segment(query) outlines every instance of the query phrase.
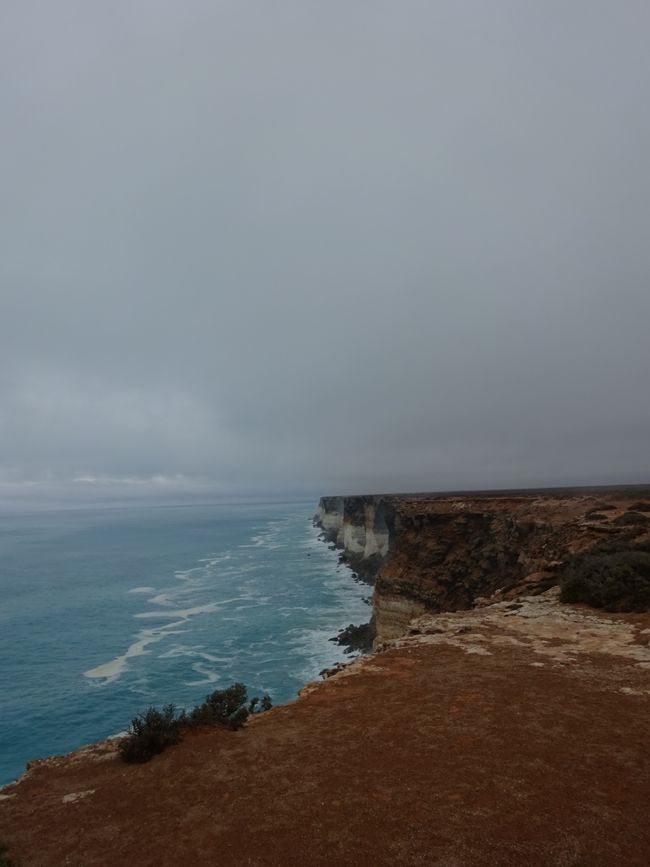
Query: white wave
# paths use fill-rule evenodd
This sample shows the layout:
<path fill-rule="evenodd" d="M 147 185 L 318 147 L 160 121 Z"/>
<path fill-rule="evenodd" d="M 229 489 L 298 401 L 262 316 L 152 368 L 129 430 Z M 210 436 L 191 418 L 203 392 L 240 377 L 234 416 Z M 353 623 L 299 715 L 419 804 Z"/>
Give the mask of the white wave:
<path fill-rule="evenodd" d="M 185 685 L 190 686 L 198 686 L 216 683 L 216 682 L 220 680 L 220 675 L 212 670 L 207 668 L 199 663 L 192 664 L 192 669 L 198 674 L 203 675 L 203 679 L 195 681 L 189 681 L 185 682 Z"/>
<path fill-rule="evenodd" d="M 171 606 L 175 603 L 173 601 L 167 593 L 161 593 L 149 599 L 148 602 L 155 605 L 166 606 Z"/>
<path fill-rule="evenodd" d="M 116 681 L 128 667 L 128 660 L 142 655 L 149 652 L 144 648 L 163 639 L 172 633 L 165 629 L 146 629 L 138 633 L 137 640 L 131 644 L 125 653 L 106 663 L 84 672 L 84 676 L 91 679 L 104 679 L 105 683 Z"/>
<path fill-rule="evenodd" d="M 343 654 L 341 648 L 330 640 L 333 634 L 329 629 L 308 629 L 300 632 L 291 643 L 293 650 L 298 651 L 296 661 L 300 660 L 300 668 L 294 672 L 295 676 L 304 683 L 317 679 L 321 670 L 332 666 L 339 661 L 349 661 L 359 654 Z"/>
<path fill-rule="evenodd" d="M 158 611 L 144 612 L 134 615 L 136 619 L 180 618 L 184 621 L 188 620 L 189 618 L 198 614 L 217 611 L 222 603 L 212 602 L 190 608 L 182 609 L 176 609 L 168 611 Z"/>
<path fill-rule="evenodd" d="M 262 531 L 251 537 L 248 543 L 240 544 L 238 548 L 265 548 L 273 550 L 288 546 L 285 533 L 287 521 L 269 521 Z"/>
<path fill-rule="evenodd" d="M 154 592 L 156 588 L 148 586 L 141 586 L 130 589 L 128 592 L 133 594 L 140 593 L 145 593 Z"/>
<path fill-rule="evenodd" d="M 232 555 L 229 553 L 221 555 L 214 555 L 210 557 L 203 558 L 199 558 L 197 562 L 206 564 L 209 566 L 214 566 L 220 563 L 230 559 Z"/>
<path fill-rule="evenodd" d="M 262 600 L 255 599 L 252 597 L 243 597 L 248 603 L 236 606 L 235 605 L 234 611 L 244 611 L 265 604 Z"/>
<path fill-rule="evenodd" d="M 186 656 L 195 655 L 182 646 L 176 646 L 163 653 L 161 655 L 160 653 L 158 658 L 163 659 L 167 659 Z"/>
<path fill-rule="evenodd" d="M 252 598 L 248 595 L 242 595 L 228 599 L 216 601 L 184 609 L 176 609 L 169 611 L 156 611 L 144 612 L 133 615 L 136 619 L 181 618 L 181 621 L 185 621 L 198 614 L 216 612 L 222 607 L 231 603 Z"/>
<path fill-rule="evenodd" d="M 239 565 L 226 569 L 220 571 L 220 577 L 228 578 L 246 573 L 257 572 L 261 570 L 262 566 L 256 562 L 251 563 L 242 563 Z"/>
<path fill-rule="evenodd" d="M 178 580 L 189 582 L 195 581 L 199 580 L 200 576 L 197 576 L 193 573 L 200 572 L 204 572 L 204 567 L 195 567 L 189 570 L 177 571 L 174 573 L 174 577 Z"/>
<path fill-rule="evenodd" d="M 229 663 L 232 659 L 229 657 L 224 657 L 218 656 L 204 652 L 197 654 L 206 660 L 206 661 L 220 663 Z"/>
<path fill-rule="evenodd" d="M 222 664 L 231 662 L 231 657 L 227 656 L 219 656 L 203 651 L 200 645 L 196 647 L 189 647 L 182 645 L 177 645 L 159 656 L 160 659 L 184 657 L 192 658 L 197 657 L 206 661 L 216 663 Z"/>

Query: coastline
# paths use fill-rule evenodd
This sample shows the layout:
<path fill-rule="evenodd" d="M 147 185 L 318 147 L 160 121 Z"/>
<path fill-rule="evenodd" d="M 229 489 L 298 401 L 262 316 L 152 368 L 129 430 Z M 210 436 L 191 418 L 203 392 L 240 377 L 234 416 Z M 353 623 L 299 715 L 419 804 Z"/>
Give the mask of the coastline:
<path fill-rule="evenodd" d="M 0 818 L 13 852 L 28 865 L 102 867 L 109 851 L 124 864 L 211 863 L 212 852 L 219 851 L 220 863 L 261 865 L 434 864 L 470 867 L 544 867 L 583 863 L 598 867 L 619 863 L 645 867 L 650 856 L 650 834 L 645 817 L 650 788 L 645 721 L 650 711 L 650 613 L 611 613 L 559 600 L 557 552 L 581 551 L 601 538 L 645 538 L 646 524 L 631 529 L 617 519 L 629 512 L 633 497 L 609 491 L 607 521 L 590 521 L 593 492 L 562 497 L 422 498 L 397 502 L 386 556 L 376 574 L 374 606 L 387 588 L 404 608 L 393 617 L 393 629 L 406 614 L 408 577 L 417 572 L 415 613 L 397 635 L 380 635 L 371 654 L 361 656 L 303 687 L 297 698 L 251 720 L 242 731 L 198 730 L 145 766 L 125 766 L 116 756 L 116 742 L 96 744 L 66 756 L 36 761 L 21 780 L 2 791 Z M 516 558 L 504 549 L 499 574 L 484 582 L 477 551 L 466 543 L 479 526 L 482 546 L 517 537 Z M 462 590 L 483 591 L 464 607 L 439 577 L 461 558 L 467 574 Z M 364 529 L 358 520 L 346 533 L 358 548 Z M 455 599 L 453 610 L 435 610 L 430 600 Z M 422 573 L 422 554 L 426 556 L 430 571 Z M 337 536 L 346 522 L 344 504 Z"/>

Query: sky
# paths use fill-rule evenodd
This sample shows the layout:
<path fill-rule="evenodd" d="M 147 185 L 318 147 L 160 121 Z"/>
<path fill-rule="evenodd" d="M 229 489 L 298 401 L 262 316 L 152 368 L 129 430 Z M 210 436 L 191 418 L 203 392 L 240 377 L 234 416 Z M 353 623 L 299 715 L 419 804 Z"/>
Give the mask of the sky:
<path fill-rule="evenodd" d="M 649 5 L 643 0 L 436 0 L 273 0 L 4 0 L 0 19 L 0 503 L 160 500 L 580 484 L 650 482 L 650 111 Z"/>

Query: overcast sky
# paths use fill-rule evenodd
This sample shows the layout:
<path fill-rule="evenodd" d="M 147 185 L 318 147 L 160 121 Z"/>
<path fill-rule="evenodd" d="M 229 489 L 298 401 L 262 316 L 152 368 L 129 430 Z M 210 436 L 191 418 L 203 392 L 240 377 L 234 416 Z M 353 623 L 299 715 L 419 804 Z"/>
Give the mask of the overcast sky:
<path fill-rule="evenodd" d="M 0 500 L 157 495 L 184 497 L 287 492 L 323 493 L 650 481 L 650 52 L 650 7 L 645 0 L 422 0 L 273 0 L 77 0 L 4 0 L 0 14 Z"/>

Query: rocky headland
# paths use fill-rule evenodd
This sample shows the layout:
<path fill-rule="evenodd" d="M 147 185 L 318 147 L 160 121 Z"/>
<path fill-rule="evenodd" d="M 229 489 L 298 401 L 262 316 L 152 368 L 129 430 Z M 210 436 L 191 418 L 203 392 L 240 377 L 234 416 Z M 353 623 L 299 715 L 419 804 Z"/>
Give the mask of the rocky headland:
<path fill-rule="evenodd" d="M 650 491 L 637 488 L 443 496 L 328 497 L 321 500 L 316 518 L 327 540 L 336 545 L 358 573 L 374 581 L 375 650 L 304 689 L 298 700 L 255 717 L 243 731 L 199 730 L 146 765 L 129 766 L 119 761 L 114 741 L 96 745 L 66 756 L 34 762 L 22 780 L 0 792 L 0 836 L 21 865 L 283 865 L 510 865 L 579 865 L 601 867 L 650 864 L 648 720 L 650 709 L 650 614 L 642 611 L 609 611 L 560 601 L 583 565 L 607 556 L 622 557 L 621 582 L 629 582 L 630 563 L 642 563 L 649 540 Z M 634 597 L 627 593 L 613 597 L 619 609 L 634 608 Z"/>

